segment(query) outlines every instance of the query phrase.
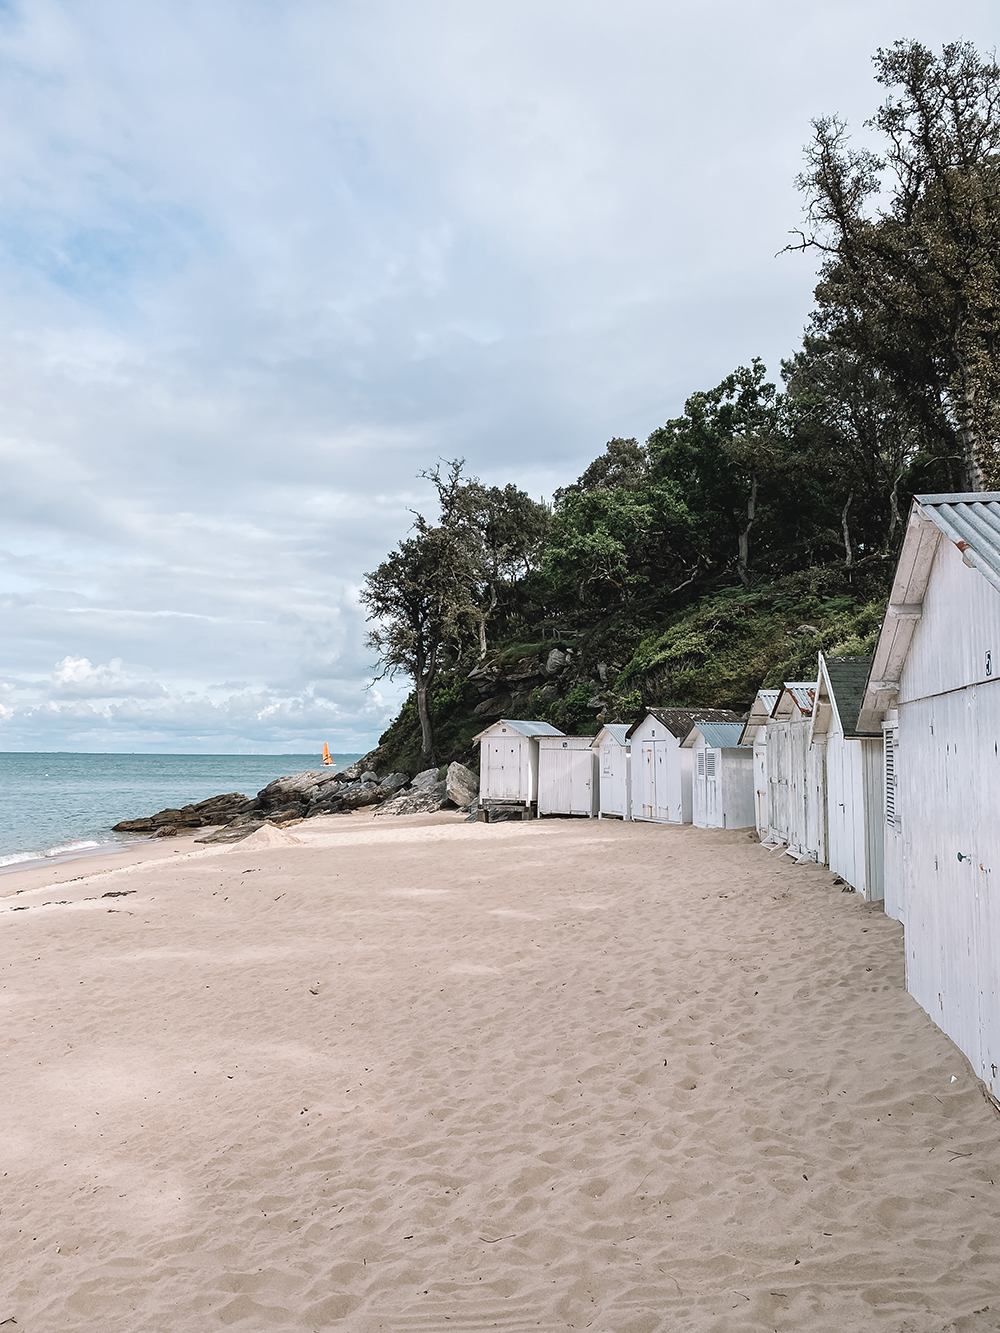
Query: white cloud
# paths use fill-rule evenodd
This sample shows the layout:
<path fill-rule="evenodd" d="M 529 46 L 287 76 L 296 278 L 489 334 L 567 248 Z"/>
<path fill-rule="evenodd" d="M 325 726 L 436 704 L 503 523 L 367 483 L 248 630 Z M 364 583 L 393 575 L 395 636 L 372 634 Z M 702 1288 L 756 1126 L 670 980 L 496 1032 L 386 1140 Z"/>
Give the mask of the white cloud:
<path fill-rule="evenodd" d="M 880 98 L 868 64 L 874 47 L 911 33 L 935 44 L 961 34 L 989 46 L 995 17 L 986 0 L 869 0 L 809 9 L 781 0 L 766 5 L 514 0 L 496 7 L 437 0 L 331 5 L 322 0 L 220 0 L 216 3 L 34 0 L 0 9 L 0 185 L 0 462 L 5 520 L 0 538 L 0 672 L 18 685 L 5 698 L 0 744 L 93 746 L 277 744 L 279 730 L 346 750 L 368 747 L 400 695 L 374 703 L 357 587 L 430 497 L 415 474 L 437 458 L 463 455 L 480 475 L 546 492 L 576 475 L 612 434 L 644 435 L 702 389 L 759 352 L 773 366 L 792 349 L 810 304 L 811 268 L 801 257 L 774 258 L 800 214 L 793 183 L 811 116 L 841 110 L 858 128 Z M 52 662 L 88 663 L 53 682 Z"/>

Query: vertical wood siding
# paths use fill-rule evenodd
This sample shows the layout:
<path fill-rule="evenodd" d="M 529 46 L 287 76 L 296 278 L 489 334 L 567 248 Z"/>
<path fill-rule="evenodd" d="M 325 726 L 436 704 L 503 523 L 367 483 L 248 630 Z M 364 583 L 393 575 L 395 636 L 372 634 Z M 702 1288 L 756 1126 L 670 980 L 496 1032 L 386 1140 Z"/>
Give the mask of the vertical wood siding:
<path fill-rule="evenodd" d="M 900 705 L 896 805 L 903 841 L 906 965 L 908 990 L 964 1052 L 991 1091 L 1000 1093 L 1000 1002 L 997 997 L 1000 968 L 1000 684 L 992 683 Z"/>
<path fill-rule="evenodd" d="M 952 542 L 944 539 L 939 543 L 923 605 L 923 615 L 913 636 L 901 677 L 900 704 L 1000 676 L 1000 596 L 978 572 L 964 564 L 961 554 Z M 987 653 L 991 654 L 992 677 L 987 675 Z"/>

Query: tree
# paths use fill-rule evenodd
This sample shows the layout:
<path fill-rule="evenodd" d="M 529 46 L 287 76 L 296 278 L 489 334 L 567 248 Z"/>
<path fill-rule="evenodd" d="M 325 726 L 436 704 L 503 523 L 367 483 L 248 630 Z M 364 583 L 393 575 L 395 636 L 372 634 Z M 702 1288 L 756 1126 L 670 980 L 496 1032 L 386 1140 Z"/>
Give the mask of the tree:
<path fill-rule="evenodd" d="M 737 575 L 744 586 L 750 583 L 750 534 L 757 522 L 761 487 L 781 465 L 779 402 L 774 385 L 766 382 L 764 364 L 756 357 L 750 367 L 740 367 L 713 390 L 694 394 L 687 400 L 683 417 L 672 420 L 651 435 L 648 442 L 654 475 L 669 477 L 678 485 L 688 512 L 697 517 L 702 559 L 706 565 L 735 565 Z"/>
<path fill-rule="evenodd" d="M 365 575 L 360 600 L 376 623 L 367 638 L 367 644 L 377 652 L 382 671 L 375 679 L 391 678 L 401 671 L 413 679 L 421 731 L 421 761 L 426 768 L 434 764 L 433 729 L 429 706 L 429 691 L 445 659 L 460 653 L 464 631 L 463 618 L 470 602 L 475 576 L 464 545 L 447 526 L 430 526 L 417 514 L 414 537 L 403 540 L 377 569 Z"/>
<path fill-rule="evenodd" d="M 440 523 L 456 544 L 462 548 L 469 573 L 469 595 L 462 613 L 474 622 L 478 636 L 480 660 L 487 654 L 487 623 L 493 615 L 503 592 L 540 565 L 551 520 L 550 509 L 510 483 L 503 488 L 485 486 L 478 477 L 464 478 L 464 459 L 446 461 L 443 472 L 438 464 L 421 475 L 435 483 L 441 511 Z"/>
<path fill-rule="evenodd" d="M 818 119 L 800 185 L 807 198 L 807 227 L 794 249 L 818 249 L 825 257 L 816 291 L 815 328 L 871 365 L 889 382 L 905 414 L 920 431 L 922 451 L 948 464 L 954 489 L 969 490 L 1000 482 L 1000 68 L 965 42 L 944 45 L 940 59 L 917 41 L 900 41 L 875 55 L 876 81 L 893 91 L 868 125 L 880 131 L 887 141 L 884 156 L 850 147 L 845 122 L 836 118 Z"/>

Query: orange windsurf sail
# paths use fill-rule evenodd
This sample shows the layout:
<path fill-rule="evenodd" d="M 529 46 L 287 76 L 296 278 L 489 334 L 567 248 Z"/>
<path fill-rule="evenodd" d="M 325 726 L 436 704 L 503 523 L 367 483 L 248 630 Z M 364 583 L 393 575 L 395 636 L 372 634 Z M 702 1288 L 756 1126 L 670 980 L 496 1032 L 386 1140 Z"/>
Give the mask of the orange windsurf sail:
<path fill-rule="evenodd" d="M 322 752 L 322 761 L 324 765 L 332 765 L 333 761 L 327 743 L 324 742 Z"/>

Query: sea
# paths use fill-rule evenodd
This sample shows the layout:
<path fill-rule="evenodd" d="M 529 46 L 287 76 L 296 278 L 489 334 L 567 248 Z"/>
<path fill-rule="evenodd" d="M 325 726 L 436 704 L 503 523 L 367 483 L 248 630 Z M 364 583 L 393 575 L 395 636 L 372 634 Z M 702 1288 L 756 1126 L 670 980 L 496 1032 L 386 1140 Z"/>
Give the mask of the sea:
<path fill-rule="evenodd" d="M 0 753 L 0 874 L 28 867 L 35 861 L 59 861 L 96 854 L 145 839 L 133 834 L 112 834 L 111 827 L 120 821 L 146 816 L 168 807 L 178 807 L 223 793 L 240 792 L 251 797 L 274 778 L 323 767 L 320 754 L 235 755 L 36 753 Z M 333 754 L 334 768 L 343 768 L 362 756 L 357 754 Z"/>

